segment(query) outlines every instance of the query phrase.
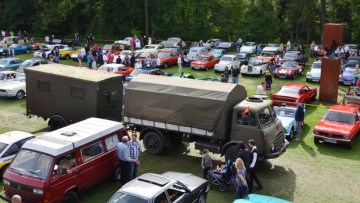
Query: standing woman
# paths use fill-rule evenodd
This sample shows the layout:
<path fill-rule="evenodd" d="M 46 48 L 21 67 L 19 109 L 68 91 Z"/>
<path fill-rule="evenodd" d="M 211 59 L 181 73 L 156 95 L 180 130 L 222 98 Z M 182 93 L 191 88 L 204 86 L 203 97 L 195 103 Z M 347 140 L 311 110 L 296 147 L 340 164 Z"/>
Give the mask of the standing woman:
<path fill-rule="evenodd" d="M 265 75 L 265 79 L 266 87 L 265 89 L 270 92 L 271 91 L 272 77 L 269 70 L 266 70 Z"/>
<path fill-rule="evenodd" d="M 223 72 L 225 79 L 226 77 L 226 82 L 228 82 L 228 80 L 230 72 L 228 66 L 226 66 L 224 72 Z"/>
<path fill-rule="evenodd" d="M 256 175 L 256 169 L 257 165 L 258 157 L 257 149 L 255 140 L 253 139 L 249 140 L 249 143 L 248 143 L 251 149 L 251 163 L 249 169 L 250 176 L 249 191 L 250 193 L 253 189 L 253 180 L 255 180 L 257 184 L 258 187 L 256 188 L 259 190 L 261 190 L 263 187 L 258 179 Z"/>
<path fill-rule="evenodd" d="M 235 162 L 236 174 L 236 199 L 241 199 L 245 190 L 246 186 L 247 188 L 246 175 L 246 169 L 244 165 L 244 163 L 241 158 L 237 158 Z"/>
<path fill-rule="evenodd" d="M 360 72 L 359 66 L 358 63 L 355 67 L 354 72 L 353 70 L 354 79 L 353 83 L 354 81 L 354 86 L 357 86 Z"/>

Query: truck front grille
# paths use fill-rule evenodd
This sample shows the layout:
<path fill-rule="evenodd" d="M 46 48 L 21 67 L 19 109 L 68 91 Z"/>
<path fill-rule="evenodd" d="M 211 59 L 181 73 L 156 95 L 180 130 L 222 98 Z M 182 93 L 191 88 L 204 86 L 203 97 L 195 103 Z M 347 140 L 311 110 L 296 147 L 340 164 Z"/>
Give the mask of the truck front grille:
<path fill-rule="evenodd" d="M 274 146 L 276 151 L 280 149 L 280 148 L 284 142 L 285 138 L 284 139 L 284 134 L 281 132 L 280 132 L 276 135 L 275 142 Z"/>
<path fill-rule="evenodd" d="M 21 185 L 17 183 L 10 181 L 10 187 L 15 189 L 18 190 L 30 193 L 33 193 L 33 189 L 32 188 L 27 186 Z"/>

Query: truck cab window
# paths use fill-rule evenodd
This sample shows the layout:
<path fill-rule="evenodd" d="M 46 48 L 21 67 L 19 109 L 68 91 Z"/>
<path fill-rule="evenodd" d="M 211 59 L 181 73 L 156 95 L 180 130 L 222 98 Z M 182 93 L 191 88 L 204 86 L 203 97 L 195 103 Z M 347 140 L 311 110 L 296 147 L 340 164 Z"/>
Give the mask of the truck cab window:
<path fill-rule="evenodd" d="M 249 112 L 248 113 L 244 113 L 244 111 L 238 111 L 237 114 L 237 124 L 240 125 L 251 126 L 255 127 L 257 126 L 257 122 L 256 117 L 253 113 Z"/>
<path fill-rule="evenodd" d="M 274 122 L 275 120 L 275 113 L 274 115 L 272 107 L 269 107 L 265 108 L 257 112 L 259 113 L 257 113 L 260 123 L 261 126 L 265 126 Z"/>

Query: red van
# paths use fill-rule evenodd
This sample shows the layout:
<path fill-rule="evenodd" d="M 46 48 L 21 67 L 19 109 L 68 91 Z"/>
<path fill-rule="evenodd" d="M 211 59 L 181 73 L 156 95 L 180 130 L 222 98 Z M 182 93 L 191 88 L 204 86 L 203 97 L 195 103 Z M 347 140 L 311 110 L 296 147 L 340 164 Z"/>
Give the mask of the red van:
<path fill-rule="evenodd" d="M 3 178 L 4 192 L 0 197 L 8 202 L 13 195 L 17 194 L 21 196 L 24 202 L 49 203 L 55 203 L 59 202 L 68 203 L 75 203 L 79 201 L 79 194 L 107 178 L 113 178 L 119 182 L 120 176 L 120 170 L 119 161 L 117 155 L 117 145 L 123 136 L 128 136 L 126 129 L 121 123 L 97 118 L 91 118 L 46 134 L 26 142 L 16 156 L 13 161 L 4 174 Z"/>

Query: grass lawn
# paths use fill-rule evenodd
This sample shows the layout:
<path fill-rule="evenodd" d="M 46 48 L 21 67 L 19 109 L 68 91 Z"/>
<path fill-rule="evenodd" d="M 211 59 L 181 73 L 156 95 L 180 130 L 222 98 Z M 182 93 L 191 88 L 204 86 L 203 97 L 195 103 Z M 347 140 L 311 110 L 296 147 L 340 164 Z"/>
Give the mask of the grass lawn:
<path fill-rule="evenodd" d="M 303 139 L 299 142 L 291 142 L 286 152 L 280 158 L 261 162 L 258 172 L 260 180 L 265 188 L 257 193 L 278 197 L 296 202 L 359 202 L 359 187 L 360 177 L 357 173 L 360 168 L 360 140 L 355 141 L 352 151 L 344 147 L 330 144 L 321 144 L 317 145 L 313 144 L 312 129 L 328 109 L 325 105 L 320 104 L 316 106 L 307 106 L 305 125 L 303 131 Z M 152 172 L 161 173 L 169 170 L 192 173 L 201 176 L 202 172 L 200 166 L 201 156 L 192 144 L 185 143 L 175 146 L 169 145 L 163 156 L 156 156 L 143 153 L 140 162 L 140 173 Z M 19 101 L 9 98 L 0 98 L 0 133 L 12 130 L 20 130 L 30 132 L 34 132 L 47 127 L 47 122 L 37 118 L 28 119 L 25 115 L 25 100 Z M 119 183 L 115 183 L 111 181 L 106 181 L 85 192 L 81 202 L 98 203 L 106 202 L 119 187 Z M 235 190 L 232 186 L 224 193 L 213 187 L 208 196 L 208 203 L 231 202 L 235 196 Z M 244 76 L 239 79 L 239 83 L 245 87 L 249 95 L 254 94 L 257 85 L 264 80 L 264 77 L 256 77 Z M 184 68 L 184 72 L 191 73 L 196 77 L 216 77 L 220 78 L 220 74 L 215 74 L 213 70 L 205 71 L 194 71 L 189 68 Z M 294 80 L 274 79 L 273 92 L 288 82 L 305 83 L 305 74 Z M 339 86 L 339 102 L 348 87 L 343 86 Z M 76 62 L 69 60 L 60 63 L 76 66 Z M 173 73 L 177 72 L 177 67 L 170 67 L 166 71 Z M 213 155 L 214 159 L 219 162 L 224 161 L 223 157 Z M 18 55 L 21 59 L 31 58 L 32 54 L 27 55 Z M 309 83 L 309 87 L 319 87 L 318 83 Z M 309 65 L 305 68 L 305 73 L 309 70 Z"/>

